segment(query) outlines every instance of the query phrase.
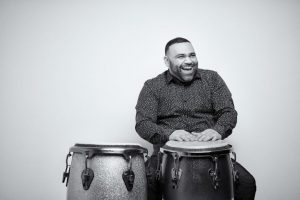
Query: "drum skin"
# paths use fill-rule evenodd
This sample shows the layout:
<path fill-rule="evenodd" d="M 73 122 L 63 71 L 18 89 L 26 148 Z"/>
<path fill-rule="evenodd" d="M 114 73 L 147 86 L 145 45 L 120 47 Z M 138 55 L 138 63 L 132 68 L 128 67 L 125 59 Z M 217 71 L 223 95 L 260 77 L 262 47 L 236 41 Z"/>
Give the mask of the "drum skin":
<path fill-rule="evenodd" d="M 132 155 L 132 170 L 135 175 L 134 184 L 132 190 L 130 191 L 127 190 L 122 177 L 123 172 L 128 169 L 128 163 L 125 159 L 123 155 L 113 154 L 107 155 L 109 154 L 94 155 L 92 158 L 88 159 L 87 166 L 88 168 L 92 169 L 94 173 L 94 177 L 90 186 L 88 190 L 84 190 L 83 188 L 81 176 L 82 172 L 85 168 L 85 156 L 80 153 L 73 153 L 71 165 L 70 169 L 70 173 L 69 180 L 67 188 L 67 200 L 134 200 L 146 200 L 147 198 L 146 180 L 144 160 L 143 154 L 136 154 Z"/>
<path fill-rule="evenodd" d="M 182 155 L 179 160 L 179 167 L 182 171 L 182 173 L 177 188 L 173 188 L 172 178 L 171 171 L 174 166 L 174 161 L 173 157 L 171 153 L 165 152 L 162 159 L 162 168 L 160 182 L 162 190 L 164 200 L 228 200 L 232 200 L 234 196 L 233 189 L 233 182 L 231 161 L 229 153 L 220 152 L 218 153 L 213 153 L 201 154 L 200 153 L 201 157 L 193 156 L 186 157 Z M 212 155 L 218 157 L 219 185 L 219 187 L 215 190 L 211 176 L 209 174 L 209 170 L 214 168 L 215 165 L 212 158 Z"/>

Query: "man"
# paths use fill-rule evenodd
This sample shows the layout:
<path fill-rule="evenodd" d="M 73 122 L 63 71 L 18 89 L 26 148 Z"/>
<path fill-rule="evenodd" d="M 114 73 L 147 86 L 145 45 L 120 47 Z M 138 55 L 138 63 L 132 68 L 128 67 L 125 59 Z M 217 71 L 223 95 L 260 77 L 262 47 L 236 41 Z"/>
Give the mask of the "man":
<path fill-rule="evenodd" d="M 136 108 L 136 132 L 143 138 L 153 144 L 154 153 L 147 162 L 149 176 L 148 179 L 148 199 L 151 200 L 161 199 L 161 195 L 155 175 L 159 149 L 162 146 L 169 140 L 184 141 L 212 141 L 226 138 L 232 133 L 232 129 L 236 126 L 237 117 L 230 91 L 218 73 L 210 70 L 198 69 L 198 63 L 196 55 L 192 45 L 186 38 L 176 38 L 171 40 L 166 44 L 164 61 L 168 70 L 154 78 L 146 81 L 140 93 Z M 235 184 L 235 199 L 254 199 L 256 190 L 255 180 L 251 174 L 239 164 L 237 162 L 236 167 L 239 174 L 239 182 Z"/>

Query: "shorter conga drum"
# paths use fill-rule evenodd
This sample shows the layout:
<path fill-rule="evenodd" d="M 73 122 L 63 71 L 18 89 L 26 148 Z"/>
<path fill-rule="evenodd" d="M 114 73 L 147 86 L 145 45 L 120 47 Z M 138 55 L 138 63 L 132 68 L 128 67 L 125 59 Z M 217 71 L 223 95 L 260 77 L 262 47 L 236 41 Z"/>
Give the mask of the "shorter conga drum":
<path fill-rule="evenodd" d="M 101 145 L 83 144 L 75 144 L 75 146 L 71 147 L 66 159 L 66 168 L 63 177 L 63 182 L 66 182 L 67 186 L 67 200 L 147 200 L 147 184 L 144 161 L 144 155 L 148 150 L 136 144 L 105 144 Z M 72 158 L 71 164 L 69 164 L 69 159 Z"/>
<path fill-rule="evenodd" d="M 234 198 L 233 177 L 233 168 L 230 156 L 232 146 L 226 142 L 221 140 L 216 141 L 202 142 L 185 142 L 169 141 L 159 150 L 162 155 L 160 184 L 164 200 L 231 200 Z"/>

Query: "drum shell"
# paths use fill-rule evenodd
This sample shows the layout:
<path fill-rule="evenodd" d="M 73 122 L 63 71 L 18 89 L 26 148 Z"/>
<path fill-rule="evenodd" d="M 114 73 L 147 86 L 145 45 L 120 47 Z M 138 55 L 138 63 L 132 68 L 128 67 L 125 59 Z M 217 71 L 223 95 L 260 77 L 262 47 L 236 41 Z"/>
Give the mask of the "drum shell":
<path fill-rule="evenodd" d="M 85 155 L 81 153 L 73 153 L 71 165 L 70 170 L 70 174 L 69 181 L 67 189 L 67 200 L 124 200 L 128 199 L 145 200 L 147 199 L 147 186 L 145 169 L 144 160 L 143 154 L 136 154 L 132 155 L 132 170 L 135 175 L 134 184 L 132 190 L 128 191 L 122 178 L 122 175 L 124 171 L 128 170 L 128 162 L 123 155 L 119 154 L 107 154 L 95 155 L 91 158 L 89 158 L 87 163 L 87 167 L 93 170 L 94 174 L 93 180 L 88 190 L 84 190 L 83 188 L 81 176 L 82 171 L 85 169 Z"/>
<path fill-rule="evenodd" d="M 182 174 L 178 183 L 178 188 L 173 188 L 171 173 L 172 168 L 174 168 L 174 159 L 171 153 L 165 152 L 162 159 L 162 167 L 160 183 L 162 190 L 164 200 L 180 200 L 184 199 L 189 200 L 232 200 L 234 195 L 233 190 L 233 186 L 232 167 L 229 152 L 227 153 L 222 152 L 207 154 L 202 154 L 191 156 L 180 156 L 179 168 L 182 170 Z M 214 187 L 211 176 L 209 174 L 209 170 L 212 169 L 214 170 L 215 165 L 213 161 L 212 156 L 217 156 L 218 158 L 219 183 L 219 187 L 215 190 Z"/>

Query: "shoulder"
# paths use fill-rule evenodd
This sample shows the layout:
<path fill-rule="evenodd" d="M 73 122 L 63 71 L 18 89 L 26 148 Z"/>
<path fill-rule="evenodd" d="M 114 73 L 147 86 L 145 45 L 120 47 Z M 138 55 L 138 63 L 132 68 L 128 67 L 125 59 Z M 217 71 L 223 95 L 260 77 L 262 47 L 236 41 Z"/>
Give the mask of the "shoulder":
<path fill-rule="evenodd" d="M 203 82 L 207 84 L 212 90 L 216 90 L 214 89 L 221 87 L 219 86 L 225 85 L 225 83 L 221 77 L 218 73 L 218 72 L 211 70 L 203 69 L 199 69 L 198 74 L 199 72 L 201 74 L 201 78 Z"/>
<path fill-rule="evenodd" d="M 198 72 L 196 73 L 199 73 L 202 79 L 203 78 L 205 80 L 209 80 L 207 81 L 214 79 L 219 76 L 217 72 L 212 70 L 204 69 L 198 69 Z"/>
<path fill-rule="evenodd" d="M 160 89 L 160 88 L 165 86 L 167 82 L 166 77 L 166 75 L 167 71 L 164 71 L 164 72 L 160 74 L 153 78 L 149 79 L 146 82 L 145 80 L 145 85 L 146 85 L 152 89 L 152 90 L 156 90 Z"/>

